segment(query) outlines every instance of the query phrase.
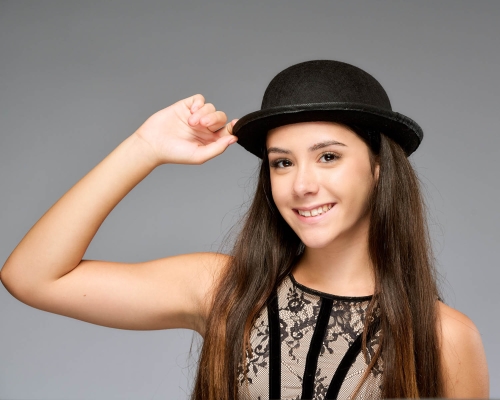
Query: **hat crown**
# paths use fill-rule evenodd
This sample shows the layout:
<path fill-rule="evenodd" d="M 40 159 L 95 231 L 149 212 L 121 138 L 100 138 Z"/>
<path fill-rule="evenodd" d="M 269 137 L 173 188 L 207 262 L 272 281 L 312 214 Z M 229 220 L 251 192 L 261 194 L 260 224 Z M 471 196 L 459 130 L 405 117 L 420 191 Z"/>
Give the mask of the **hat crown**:
<path fill-rule="evenodd" d="M 302 104 L 321 103 L 355 103 L 364 104 L 392 111 L 391 105 L 387 94 L 379 82 L 372 76 L 358 67 L 342 62 L 331 60 L 312 60 L 293 65 L 278 73 L 272 80 L 267 87 L 262 100 L 261 110 L 282 106 Z"/>

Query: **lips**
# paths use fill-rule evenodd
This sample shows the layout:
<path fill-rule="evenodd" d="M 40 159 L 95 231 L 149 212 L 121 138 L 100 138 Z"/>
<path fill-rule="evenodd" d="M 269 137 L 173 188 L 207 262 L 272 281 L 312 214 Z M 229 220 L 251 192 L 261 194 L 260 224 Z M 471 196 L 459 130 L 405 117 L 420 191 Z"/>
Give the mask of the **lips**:
<path fill-rule="evenodd" d="M 327 213 L 335 204 L 336 203 L 326 203 L 324 204 L 305 208 L 295 209 L 294 208 L 295 213 L 299 215 L 304 218 L 315 218 Z"/>

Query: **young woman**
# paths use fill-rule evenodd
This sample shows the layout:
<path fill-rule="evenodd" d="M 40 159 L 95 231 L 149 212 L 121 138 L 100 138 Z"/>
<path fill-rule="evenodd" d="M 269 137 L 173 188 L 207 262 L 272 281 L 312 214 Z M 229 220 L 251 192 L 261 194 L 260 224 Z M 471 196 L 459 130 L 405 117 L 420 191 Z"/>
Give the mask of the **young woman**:
<path fill-rule="evenodd" d="M 105 326 L 134 330 L 186 328 L 199 332 L 204 338 L 193 399 L 278 398 L 299 399 L 427 397 L 488 398 L 488 372 L 480 335 L 473 323 L 464 315 L 440 302 L 434 275 L 431 250 L 417 178 L 407 158 L 419 145 L 424 134 L 412 119 L 393 111 L 384 89 L 371 75 L 349 64 L 325 59 L 296 64 L 279 73 L 267 87 L 261 110 L 230 122 L 198 93 L 157 112 L 49 209 L 17 246 L 1 270 L 2 283 L 14 297 L 33 307 Z M 187 254 L 136 264 L 81 259 L 104 219 L 125 195 L 157 166 L 164 164 L 201 164 L 218 155 L 235 142 L 262 159 L 256 194 L 231 254 L 209 253 Z"/>

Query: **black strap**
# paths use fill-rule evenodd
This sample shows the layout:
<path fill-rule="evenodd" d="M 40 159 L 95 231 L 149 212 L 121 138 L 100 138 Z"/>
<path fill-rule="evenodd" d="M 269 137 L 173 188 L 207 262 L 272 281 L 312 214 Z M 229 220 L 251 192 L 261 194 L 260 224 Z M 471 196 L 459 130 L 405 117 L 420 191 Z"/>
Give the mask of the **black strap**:
<path fill-rule="evenodd" d="M 340 389 L 346 376 L 348 372 L 361 350 L 362 342 L 362 332 L 355 340 L 349 348 L 340 363 L 332 379 L 325 397 L 325 400 L 333 400 L 337 399 Z M 367 336 L 367 343 L 374 333 L 378 330 L 379 324 L 378 318 L 371 326 Z"/>
<path fill-rule="evenodd" d="M 269 358 L 269 399 L 281 399 L 281 343 L 280 334 L 279 311 L 277 294 L 275 291 L 269 300 L 267 307 L 269 332 L 269 349 L 270 353 Z"/>
<path fill-rule="evenodd" d="M 313 399 L 314 383 L 319 355 L 324 339 L 333 305 L 333 299 L 322 298 L 321 306 L 316 324 L 307 356 L 306 361 L 303 379 L 301 399 Z"/>
<path fill-rule="evenodd" d="M 360 334 L 349 348 L 340 363 L 333 377 L 328 389 L 325 399 L 337 399 L 338 394 L 345 377 L 361 350 L 362 340 L 362 334 Z"/>

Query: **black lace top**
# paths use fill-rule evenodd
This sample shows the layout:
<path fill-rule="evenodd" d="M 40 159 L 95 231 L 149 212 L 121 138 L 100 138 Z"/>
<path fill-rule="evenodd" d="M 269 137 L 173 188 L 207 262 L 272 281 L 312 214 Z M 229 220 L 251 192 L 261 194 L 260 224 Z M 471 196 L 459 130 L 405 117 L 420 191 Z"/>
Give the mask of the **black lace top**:
<path fill-rule="evenodd" d="M 239 399 L 348 399 L 360 381 L 368 365 L 361 350 L 361 336 L 363 331 L 365 315 L 371 296 L 361 297 L 344 297 L 327 294 L 306 287 L 300 284 L 291 275 L 285 279 L 256 320 L 250 335 L 252 354 L 248 357 L 246 367 L 240 365 L 239 378 Z M 380 361 L 372 370 L 357 397 L 361 399 L 376 399 L 381 397 L 382 366 Z M 369 362 L 378 345 L 379 331 L 368 339 Z"/>

